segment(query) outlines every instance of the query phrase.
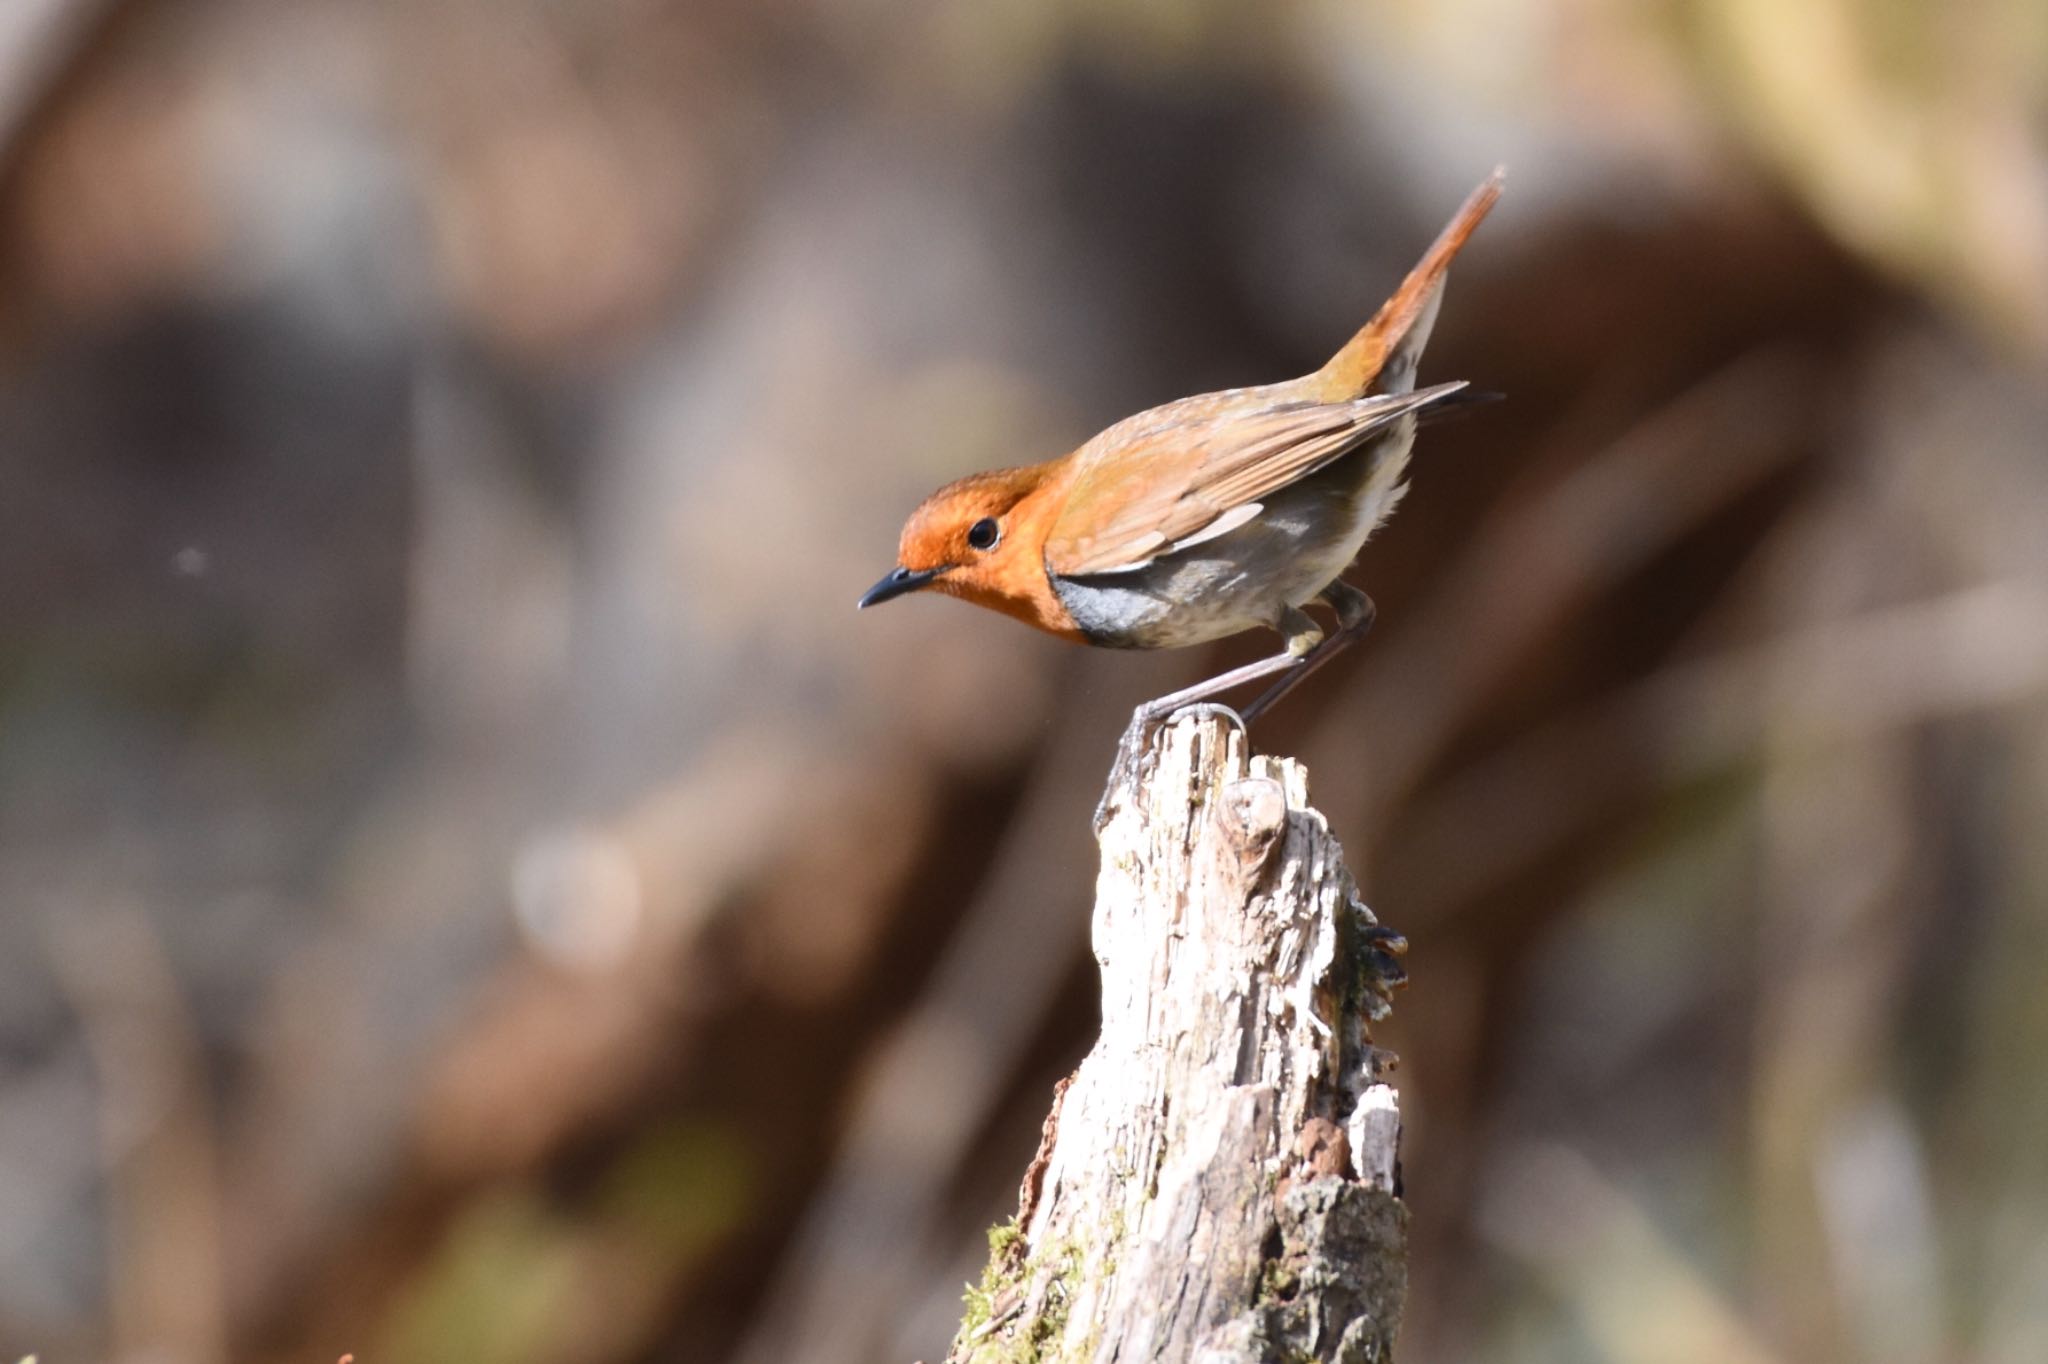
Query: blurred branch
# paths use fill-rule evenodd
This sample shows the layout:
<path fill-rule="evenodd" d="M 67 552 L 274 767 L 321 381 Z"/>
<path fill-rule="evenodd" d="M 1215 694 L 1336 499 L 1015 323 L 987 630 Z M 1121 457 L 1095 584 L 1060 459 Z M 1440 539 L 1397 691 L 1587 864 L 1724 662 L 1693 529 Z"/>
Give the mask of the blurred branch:
<path fill-rule="evenodd" d="M 0 167 L 7 163 L 15 137 L 76 55 L 86 48 L 102 22 L 117 8 L 117 0 L 12 0 L 0 8 Z"/>
<path fill-rule="evenodd" d="M 1646 1357 L 1645 1342 L 1655 1345 L 1655 1359 L 1681 1364 L 1780 1364 L 1782 1360 L 1742 1317 L 1740 1307 L 1628 1191 L 1614 1183 L 1581 1151 L 1546 1143 L 1533 1143 L 1495 1177 L 1485 1202 L 1480 1231 L 1493 1246 L 1527 1265 L 1548 1290 L 1566 1302 L 1600 1358 L 1619 1360 Z"/>
<path fill-rule="evenodd" d="M 988 876 L 973 898 L 915 1010 L 885 1037 L 868 1060 L 835 1161 L 744 1349 L 734 1355 L 743 1364 L 823 1358 L 856 1342 L 866 1358 L 908 1358 L 896 1344 L 933 1327 L 922 1311 L 906 1322 L 900 1303 L 943 1279 L 940 1264 L 956 1265 L 964 1238 L 945 1216 L 945 1190 L 983 1154 L 976 1142 L 1012 1095 L 1027 1054 L 1088 946 L 1079 897 L 1048 905 L 1046 866 L 1074 866 L 1086 856 L 1087 826 L 1076 815 L 1075 793 L 1095 784 L 1101 769 L 1100 735 L 1124 719 L 1120 704 L 1100 691 L 1075 695 L 1066 704 L 1066 722 L 1052 731 Z M 933 1318 L 949 1319 L 956 1297 L 931 1303 Z M 897 1248 L 889 1257 L 874 1256 L 876 1244 Z"/>
<path fill-rule="evenodd" d="M 2020 703 L 2048 692 L 2048 639 L 2034 624 L 2048 615 L 2048 598 L 2031 582 L 1985 583 L 1939 597 L 1823 622 L 1774 640 L 1673 666 L 1640 685 L 1535 732 L 1453 780 L 1409 816 L 1401 837 L 1423 864 L 1441 866 L 1447 897 L 1463 904 L 1475 901 L 1640 793 L 1631 784 L 1649 753 L 1659 780 L 1670 786 L 1706 779 L 1756 754 L 1769 737 L 1813 749 L 1868 743 L 1892 731 L 1950 716 Z M 1474 848 L 1468 832 L 1476 826 L 1491 830 L 1485 846 Z"/>
<path fill-rule="evenodd" d="M 1969 24 L 1955 24 L 1941 6 L 1876 7 L 1849 0 L 1812 0 L 1792 8 L 1761 0 L 1701 7 L 1699 33 L 1702 74 L 1725 100 L 1736 124 L 1839 238 L 1872 260 L 1956 305 L 1987 331 L 2039 357 L 2048 338 L 2048 182 L 2042 175 L 2039 93 L 2044 78 L 2038 9 L 2022 4 L 1983 6 Z"/>
<path fill-rule="evenodd" d="M 1387 964 L 1326 822 L 1306 805 L 1306 771 L 1287 759 L 1246 760 L 1241 735 L 1211 718 L 1183 718 L 1166 728 L 1152 773 L 1112 785 L 1093 935 L 1103 975 L 1102 1036 L 1074 1076 L 1060 1087 L 1038 1156 L 1026 1173 L 1017 1220 L 991 1235 L 992 1258 L 949 1357 L 960 1362 L 1018 1358 L 1243 1361 L 1277 1358 L 1388 1359 L 1398 1329 L 1406 1283 L 1404 1212 L 1394 1192 L 1400 1112 L 1365 1028 L 1367 1012 L 1382 1012 Z"/>
<path fill-rule="evenodd" d="M 56 919 L 49 948 L 51 962 L 72 1003 L 97 1073 L 99 1134 L 107 1184 L 106 1210 L 114 1346 L 109 1357 L 160 1357 L 205 1364 L 227 1357 L 220 1256 L 220 1206 L 216 1139 L 206 1101 L 201 1038 L 160 935 L 147 917 L 131 910 L 106 909 Z"/>
<path fill-rule="evenodd" d="M 1357 688 L 1356 715 L 1401 715 L 1401 724 L 1383 727 L 1376 742 L 1373 828 L 1411 797 L 1458 730 L 1570 617 L 1641 570 L 1643 565 L 1798 457 L 1815 369 L 1787 348 L 1760 348 L 1714 372 L 1660 407 L 1554 488 L 1504 501 L 1502 511 L 1472 533 L 1470 549 L 1414 616 L 1435 626 L 1411 642 L 1391 647 Z M 1492 642 L 1490 649 L 1473 649 L 1474 638 Z"/>

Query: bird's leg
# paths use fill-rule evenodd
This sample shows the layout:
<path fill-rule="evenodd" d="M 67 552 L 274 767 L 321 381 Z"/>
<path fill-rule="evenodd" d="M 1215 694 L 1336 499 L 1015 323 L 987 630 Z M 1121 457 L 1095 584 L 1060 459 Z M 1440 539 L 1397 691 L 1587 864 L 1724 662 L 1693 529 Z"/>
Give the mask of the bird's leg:
<path fill-rule="evenodd" d="M 1362 638 L 1370 631 L 1376 616 L 1375 604 L 1365 593 L 1340 580 L 1334 580 L 1317 595 L 1337 612 L 1338 628 L 1326 638 L 1321 639 L 1302 661 L 1301 666 L 1281 679 L 1241 711 L 1242 719 L 1249 724 L 1267 711 L 1285 694 L 1342 649 Z"/>
<path fill-rule="evenodd" d="M 1273 624 L 1287 639 L 1283 652 L 1226 672 L 1138 706 L 1119 743 L 1117 757 L 1093 821 L 1098 833 L 1106 822 L 1111 793 L 1134 782 L 1142 774 L 1155 730 L 1170 716 L 1238 686 L 1288 668 L 1301 668 L 1325 641 L 1322 627 L 1304 612 L 1290 606 Z M 1229 717 L 1243 732 L 1246 721 L 1226 706 L 1202 703 L 1201 709 Z"/>

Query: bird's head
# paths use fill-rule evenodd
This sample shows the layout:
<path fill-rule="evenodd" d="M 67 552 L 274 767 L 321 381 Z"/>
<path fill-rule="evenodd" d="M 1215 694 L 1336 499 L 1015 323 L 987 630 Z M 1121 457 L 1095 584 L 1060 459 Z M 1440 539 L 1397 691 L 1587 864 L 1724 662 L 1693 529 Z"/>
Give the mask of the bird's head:
<path fill-rule="evenodd" d="M 1049 514 L 1057 509 L 1037 493 L 1045 492 L 1056 463 L 977 473 L 948 484 L 930 495 L 910 516 L 900 536 L 897 566 L 858 601 L 863 609 L 927 587 L 995 609 L 1057 633 L 1070 633 L 1073 625 L 1052 594 L 1044 570 L 1042 552 Z"/>

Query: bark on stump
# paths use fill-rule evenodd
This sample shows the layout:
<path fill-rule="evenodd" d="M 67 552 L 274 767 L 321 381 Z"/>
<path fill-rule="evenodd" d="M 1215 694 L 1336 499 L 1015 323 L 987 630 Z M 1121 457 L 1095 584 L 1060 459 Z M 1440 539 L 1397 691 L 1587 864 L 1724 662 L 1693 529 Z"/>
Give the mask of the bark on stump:
<path fill-rule="evenodd" d="M 1288 759 L 1246 758 L 1242 733 L 1213 716 L 1180 716 L 1159 736 L 1155 769 L 1109 794 L 1092 934 L 1103 980 L 1101 1037 L 1078 1071 L 1058 1088 L 1041 1147 L 1026 1176 L 1016 1221 L 991 1233 L 991 1261 L 951 1350 L 949 1361 L 1387 1361 L 1405 1292 L 1404 1210 L 1397 1197 L 1398 1104 L 1380 1075 L 1392 1059 L 1369 1044 L 1367 1016 L 1382 1013 L 1385 959 L 1325 820 L 1307 805 L 1305 769 Z"/>

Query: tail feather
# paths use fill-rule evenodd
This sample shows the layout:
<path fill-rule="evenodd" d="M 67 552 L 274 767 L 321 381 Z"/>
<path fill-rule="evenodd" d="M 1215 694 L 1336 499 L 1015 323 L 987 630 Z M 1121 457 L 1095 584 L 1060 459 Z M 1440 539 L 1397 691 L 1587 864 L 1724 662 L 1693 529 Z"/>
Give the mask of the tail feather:
<path fill-rule="evenodd" d="M 1416 362 L 1431 327 L 1449 263 L 1501 195 L 1506 169 L 1498 168 L 1468 197 L 1397 291 L 1353 338 L 1314 375 L 1318 397 L 1325 401 L 1343 401 L 1379 392 L 1400 392 L 1412 387 Z"/>
<path fill-rule="evenodd" d="M 1500 391 L 1476 390 L 1468 387 L 1449 394 L 1418 410 L 1418 425 L 1433 425 L 1446 420 L 1453 420 L 1468 414 L 1474 409 L 1504 400 L 1506 395 Z"/>

